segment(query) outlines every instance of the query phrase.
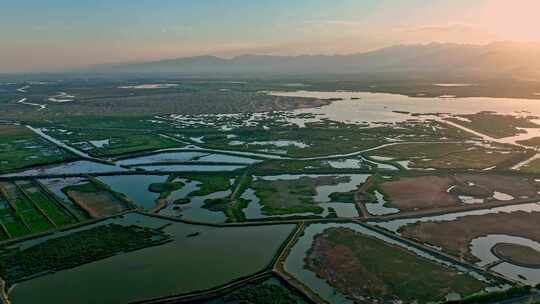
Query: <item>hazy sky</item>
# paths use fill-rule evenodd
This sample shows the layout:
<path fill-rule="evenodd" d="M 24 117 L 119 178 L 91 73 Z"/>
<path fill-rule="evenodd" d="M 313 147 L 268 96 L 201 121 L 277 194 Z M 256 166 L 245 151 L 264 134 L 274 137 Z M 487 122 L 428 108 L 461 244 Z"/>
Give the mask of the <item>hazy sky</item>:
<path fill-rule="evenodd" d="M 540 41 L 540 0 L 85 0 L 0 0 L 0 72 L 55 70 L 88 64 L 146 60 L 208 54 L 231 56 L 245 53 L 268 54 L 328 54 L 361 52 L 400 43 L 457 42 L 464 43 L 484 43 L 501 40 Z"/>

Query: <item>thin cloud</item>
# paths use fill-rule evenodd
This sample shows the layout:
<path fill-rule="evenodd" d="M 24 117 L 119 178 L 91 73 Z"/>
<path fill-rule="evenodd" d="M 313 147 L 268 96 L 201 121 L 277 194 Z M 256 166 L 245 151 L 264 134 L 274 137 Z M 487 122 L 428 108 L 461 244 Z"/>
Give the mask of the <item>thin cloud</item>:
<path fill-rule="evenodd" d="M 364 25 L 361 22 L 348 20 L 321 20 L 319 21 L 313 21 L 313 23 L 316 23 L 328 25 L 342 26 L 347 27 L 356 27 Z"/>
<path fill-rule="evenodd" d="M 401 37 L 405 42 L 418 41 L 424 42 L 427 41 L 455 42 L 470 43 L 483 43 L 500 39 L 499 36 L 475 24 L 461 23 L 447 23 L 449 24 L 430 25 L 408 28 L 396 28 L 392 30 L 393 35 Z"/>

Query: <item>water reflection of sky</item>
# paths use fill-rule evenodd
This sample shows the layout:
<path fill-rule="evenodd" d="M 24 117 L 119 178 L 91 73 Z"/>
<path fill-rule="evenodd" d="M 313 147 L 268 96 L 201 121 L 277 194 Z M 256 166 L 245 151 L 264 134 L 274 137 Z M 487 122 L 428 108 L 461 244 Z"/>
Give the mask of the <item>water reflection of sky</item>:
<path fill-rule="evenodd" d="M 401 111 L 415 113 L 438 113 L 461 114 L 472 114 L 484 111 L 492 111 L 502 114 L 515 114 L 540 116 L 540 101 L 532 99 L 502 98 L 474 97 L 462 98 L 440 98 L 410 97 L 402 95 L 382 93 L 356 92 L 329 92 L 299 91 L 297 92 L 272 92 L 273 95 L 280 96 L 307 97 L 326 99 L 331 98 L 343 98 L 343 100 L 336 101 L 327 106 L 311 109 L 299 109 L 294 113 L 307 113 L 320 114 L 315 120 L 322 118 L 344 122 L 390 122 L 403 121 L 414 117 L 392 111 Z M 354 100 L 350 98 L 359 98 Z"/>

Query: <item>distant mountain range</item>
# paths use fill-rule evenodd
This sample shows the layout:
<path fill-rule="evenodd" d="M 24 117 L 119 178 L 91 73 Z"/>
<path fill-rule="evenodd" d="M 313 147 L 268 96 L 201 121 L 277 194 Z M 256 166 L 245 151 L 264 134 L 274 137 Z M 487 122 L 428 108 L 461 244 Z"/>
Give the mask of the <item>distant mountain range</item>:
<path fill-rule="evenodd" d="M 398 77 L 403 76 L 411 77 L 434 76 L 452 78 L 470 78 L 474 79 L 495 78 L 511 78 L 523 80 L 540 80 L 540 43 L 499 42 L 485 45 L 447 44 L 435 43 L 420 45 L 398 45 L 369 52 L 346 55 L 311 55 L 289 56 L 244 55 L 228 59 L 211 56 L 200 56 L 147 62 L 96 66 L 90 70 L 100 72 L 131 73 L 200 74 L 281 74 L 302 75 L 325 74 L 385 75 Z"/>

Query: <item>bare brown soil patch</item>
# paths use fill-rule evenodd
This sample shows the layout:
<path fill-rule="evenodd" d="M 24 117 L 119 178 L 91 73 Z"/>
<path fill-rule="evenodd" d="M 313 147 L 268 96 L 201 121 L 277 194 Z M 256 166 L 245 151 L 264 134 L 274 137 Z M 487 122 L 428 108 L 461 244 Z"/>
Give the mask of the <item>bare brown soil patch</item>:
<path fill-rule="evenodd" d="M 381 184 L 381 190 L 390 197 L 392 206 L 404 211 L 410 211 L 443 207 L 458 206 L 461 204 L 459 199 L 454 195 L 446 191 L 455 183 L 451 177 L 443 176 L 421 176 L 419 177 L 410 177 L 404 178 L 394 181 L 385 182 Z"/>
<path fill-rule="evenodd" d="M 0 136 L 6 136 L 25 135 L 32 134 L 31 131 L 26 128 L 18 126 L 8 125 L 0 125 Z"/>
<path fill-rule="evenodd" d="M 130 209 L 130 206 L 124 202 L 120 201 L 107 191 L 103 190 L 99 190 L 95 192 L 83 192 L 71 190 L 66 193 L 73 200 L 92 217 L 104 217 L 112 215 L 117 214 Z"/>
<path fill-rule="evenodd" d="M 467 173 L 444 176 L 430 176 L 402 177 L 396 180 L 382 182 L 379 186 L 380 190 L 388 196 L 392 206 L 406 212 L 428 210 L 436 210 L 447 211 L 452 208 L 465 206 L 467 201 L 459 197 L 464 196 L 482 200 L 474 204 L 485 202 L 494 204 L 514 202 L 533 199 L 539 197 L 540 183 L 527 176 L 492 174 L 472 174 Z"/>
<path fill-rule="evenodd" d="M 540 242 L 540 229 L 537 228 L 540 221 L 540 212 L 535 212 L 529 213 L 521 211 L 517 212 L 467 216 L 453 221 L 443 222 L 428 222 L 412 224 L 401 228 L 400 231 L 403 236 L 441 247 L 444 251 L 459 257 L 473 262 L 478 260 L 471 254 L 469 246 L 471 241 L 478 237 L 493 234 L 502 234 L 527 238 L 535 241 Z"/>

